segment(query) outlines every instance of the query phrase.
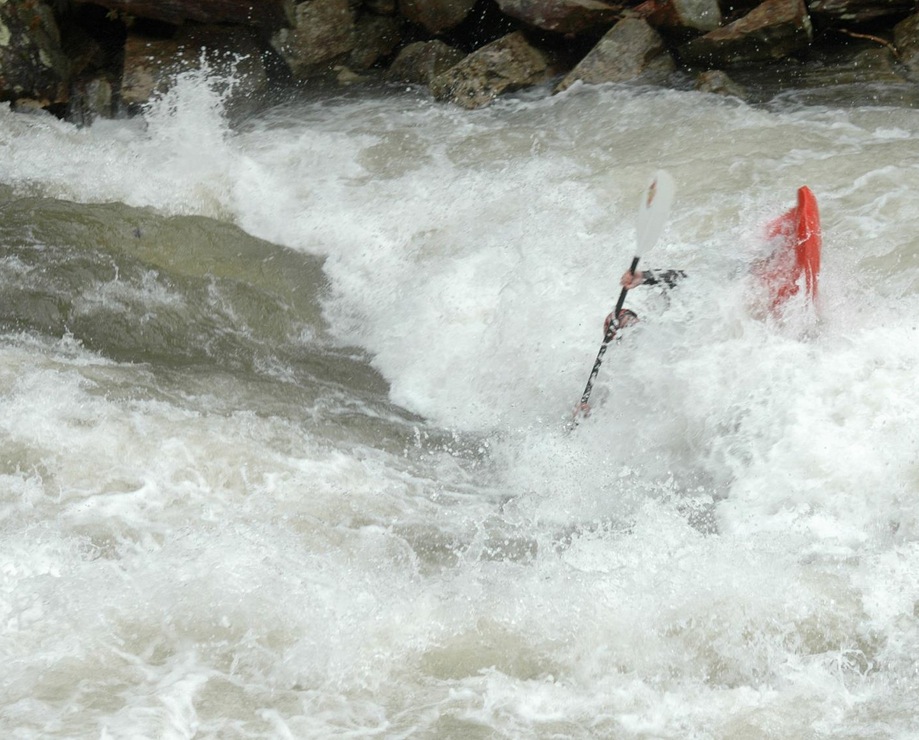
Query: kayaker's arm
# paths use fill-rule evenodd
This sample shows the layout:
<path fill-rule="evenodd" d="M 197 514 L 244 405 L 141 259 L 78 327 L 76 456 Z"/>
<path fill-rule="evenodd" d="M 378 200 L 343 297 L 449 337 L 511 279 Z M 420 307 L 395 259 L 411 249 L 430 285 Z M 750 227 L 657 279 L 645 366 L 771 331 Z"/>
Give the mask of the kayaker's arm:
<path fill-rule="evenodd" d="M 686 277 L 686 273 L 681 270 L 674 270 L 636 270 L 634 274 L 627 272 L 623 275 L 620 282 L 623 287 L 630 289 L 643 285 L 664 285 L 667 289 L 673 288 L 678 281 Z"/>
<path fill-rule="evenodd" d="M 633 274 L 630 270 L 623 274 L 620 283 L 624 288 L 631 289 L 643 285 L 661 285 L 667 290 L 674 287 L 677 282 L 687 276 L 683 270 L 636 270 Z M 616 328 L 624 328 L 638 321 L 638 315 L 628 309 L 621 309 Z M 613 320 L 613 312 L 606 317 L 604 324 L 604 335 L 605 337 Z"/>

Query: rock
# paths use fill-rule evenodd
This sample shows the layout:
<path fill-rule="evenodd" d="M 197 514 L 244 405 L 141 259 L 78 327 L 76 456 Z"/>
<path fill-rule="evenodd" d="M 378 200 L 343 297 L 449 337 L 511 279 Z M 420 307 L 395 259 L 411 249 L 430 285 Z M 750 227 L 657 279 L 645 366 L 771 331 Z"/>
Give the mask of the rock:
<path fill-rule="evenodd" d="M 427 42 L 415 42 L 403 48 L 385 74 L 387 81 L 425 85 L 429 85 L 433 79 L 460 62 L 466 56 L 463 52 L 450 46 L 439 40 L 435 40 Z"/>
<path fill-rule="evenodd" d="M 905 82 L 903 76 L 897 71 L 891 50 L 883 47 L 870 45 L 866 47 L 857 46 L 851 50 L 847 49 L 819 55 L 819 61 L 813 64 L 799 65 L 794 84 L 799 88 L 828 88 L 836 86 L 872 84 L 896 84 Z"/>
<path fill-rule="evenodd" d="M 79 125 L 88 125 L 100 117 L 111 118 L 114 113 L 113 103 L 115 98 L 112 84 L 118 79 L 107 67 L 109 56 L 102 44 L 78 25 L 70 25 L 63 40 L 63 49 L 71 64 L 71 82 L 66 110 L 66 120 Z"/>
<path fill-rule="evenodd" d="M 391 16 L 366 15 L 358 19 L 354 33 L 354 46 L 349 55 L 349 67 L 360 70 L 366 70 L 376 65 L 382 60 L 390 58 L 400 44 L 401 38 L 401 24 L 399 20 Z"/>
<path fill-rule="evenodd" d="M 168 89 L 171 81 L 168 75 L 177 73 L 178 69 L 175 63 L 175 55 L 178 50 L 178 44 L 172 40 L 152 39 L 130 34 L 125 43 L 124 58 L 124 68 L 121 87 L 121 93 L 124 103 L 130 106 L 147 103 L 156 92 L 163 92 Z"/>
<path fill-rule="evenodd" d="M 457 26 L 469 15 L 475 5 L 476 0 L 399 0 L 399 10 L 402 16 L 425 29 L 432 34 L 439 34 Z"/>
<path fill-rule="evenodd" d="M 591 31 L 605 30 L 621 18 L 623 4 L 593 0 L 496 0 L 501 11 L 508 16 L 515 18 L 533 27 L 564 34 L 578 34 Z"/>
<path fill-rule="evenodd" d="M 32 99 L 38 102 L 41 107 L 66 101 L 71 65 L 61 49 L 59 30 L 50 8 L 36 0 L 2 0 L 0 4 L 0 100 Z"/>
<path fill-rule="evenodd" d="M 721 25 L 722 16 L 718 0 L 648 0 L 634 10 L 657 30 L 672 37 L 684 39 L 717 29 Z"/>
<path fill-rule="evenodd" d="M 600 41 L 556 87 L 556 92 L 563 91 L 577 81 L 595 84 L 632 81 L 641 78 L 660 81 L 675 69 L 675 65 L 660 35 L 646 21 L 630 18 L 621 21 L 608 31 Z"/>
<path fill-rule="evenodd" d="M 86 31 L 78 26 L 68 29 L 67 33 L 62 39 L 62 48 L 64 53 L 70 61 L 70 69 L 72 77 L 76 78 L 87 72 L 91 73 L 101 70 L 106 66 L 107 60 L 106 51 L 98 41 L 85 32 Z"/>
<path fill-rule="evenodd" d="M 449 101 L 470 109 L 486 106 L 500 94 L 538 83 L 545 79 L 548 67 L 546 56 L 528 43 L 522 32 L 514 32 L 484 46 L 466 57 L 462 61 L 431 80 L 430 87 L 437 100 Z"/>
<path fill-rule="evenodd" d="M 285 26 L 293 25 L 294 19 L 293 0 L 87 0 L 77 0 L 76 5 L 97 5 L 130 17 L 141 17 L 178 25 L 188 20 L 204 24 L 232 24 L 257 26 L 272 30 Z"/>
<path fill-rule="evenodd" d="M 906 75 L 910 80 L 915 82 L 919 81 L 919 14 L 911 16 L 897 24 L 894 28 L 893 42 L 896 48 L 899 61 Z"/>
<path fill-rule="evenodd" d="M 348 0 L 307 0 L 297 6 L 294 29 L 281 29 L 272 39 L 272 44 L 297 78 L 304 79 L 323 74 L 330 69 L 332 61 L 355 49 L 355 16 Z"/>
<path fill-rule="evenodd" d="M 699 91 L 727 96 L 731 96 L 743 99 L 747 99 L 747 92 L 745 88 L 730 78 L 724 71 L 718 70 L 710 70 L 701 73 L 698 77 L 695 84 L 695 89 Z"/>
<path fill-rule="evenodd" d="M 371 12 L 380 15 L 396 15 L 398 8 L 397 0 L 364 0 L 364 7 Z"/>
<path fill-rule="evenodd" d="M 778 60 L 808 46 L 813 38 L 812 25 L 803 0 L 767 0 L 744 17 L 728 25 L 691 40 L 679 47 L 678 53 L 684 63 L 708 67 L 718 67 Z"/>
<path fill-rule="evenodd" d="M 885 18 L 893 18 L 905 16 L 916 11 L 916 5 L 915 0 L 808 0 L 808 11 L 817 23 L 834 25 L 840 22 L 859 25 Z"/>
<path fill-rule="evenodd" d="M 153 39 L 132 35 L 126 39 L 121 94 L 123 103 L 132 108 L 147 103 L 156 95 L 164 94 L 173 84 L 177 75 L 183 72 L 198 69 L 206 63 L 234 102 L 263 90 L 267 81 L 262 48 L 254 31 L 241 27 L 213 26 L 189 26 L 181 28 L 174 39 Z"/>
<path fill-rule="evenodd" d="M 79 126 L 89 125 L 98 118 L 111 118 L 114 112 L 113 107 L 113 92 L 111 82 L 103 76 L 76 82 L 71 89 L 67 107 L 66 120 Z"/>

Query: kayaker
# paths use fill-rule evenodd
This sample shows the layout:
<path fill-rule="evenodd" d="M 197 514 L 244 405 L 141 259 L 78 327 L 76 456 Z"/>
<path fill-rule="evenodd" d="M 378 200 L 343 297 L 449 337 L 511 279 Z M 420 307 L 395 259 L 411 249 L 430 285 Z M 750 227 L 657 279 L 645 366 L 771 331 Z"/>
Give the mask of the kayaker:
<path fill-rule="evenodd" d="M 643 285 L 661 285 L 668 289 L 673 288 L 678 281 L 686 277 L 686 273 L 681 270 L 636 270 L 634 274 L 630 271 L 625 272 L 620 281 L 622 287 L 630 290 Z M 624 308 L 620 311 L 618 324 L 620 328 L 624 328 L 635 323 L 639 320 L 637 314 L 629 309 Z M 606 318 L 604 324 L 604 336 L 608 331 L 613 316 L 612 311 Z"/>

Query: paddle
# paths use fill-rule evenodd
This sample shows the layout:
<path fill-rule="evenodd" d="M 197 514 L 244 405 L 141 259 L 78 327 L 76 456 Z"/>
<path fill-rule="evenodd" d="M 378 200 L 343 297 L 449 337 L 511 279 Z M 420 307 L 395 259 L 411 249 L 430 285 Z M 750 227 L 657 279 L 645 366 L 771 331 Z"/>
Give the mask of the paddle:
<path fill-rule="evenodd" d="M 669 212 L 674 196 L 674 184 L 672 178 L 666 171 L 661 170 L 656 173 L 643 193 L 639 206 L 637 229 L 637 249 L 629 270 L 634 276 L 641 255 L 653 246 L 659 237 Z M 612 319 L 606 332 L 583 394 L 568 427 L 569 431 L 577 425 L 579 417 L 589 413 L 588 402 L 591 394 L 594 381 L 597 376 L 609 344 L 616 335 L 619 328 L 618 318 L 629 288 L 623 287 L 612 315 Z"/>

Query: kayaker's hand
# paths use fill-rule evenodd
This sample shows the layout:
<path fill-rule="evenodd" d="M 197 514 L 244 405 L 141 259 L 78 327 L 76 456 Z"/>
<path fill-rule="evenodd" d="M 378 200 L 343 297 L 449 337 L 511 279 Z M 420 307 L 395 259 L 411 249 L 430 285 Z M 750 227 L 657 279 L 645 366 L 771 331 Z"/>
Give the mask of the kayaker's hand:
<path fill-rule="evenodd" d="M 627 270 L 623 275 L 620 282 L 621 286 L 627 289 L 632 289 L 641 285 L 644 280 L 644 274 L 642 271 L 636 270 L 634 274 Z"/>
<path fill-rule="evenodd" d="M 624 328 L 637 323 L 638 317 L 634 312 L 629 309 L 621 309 L 619 315 L 618 328 Z M 613 317 L 612 311 L 606 318 L 604 322 L 604 336 L 609 332 Z M 612 335 L 615 336 L 615 331 Z"/>

